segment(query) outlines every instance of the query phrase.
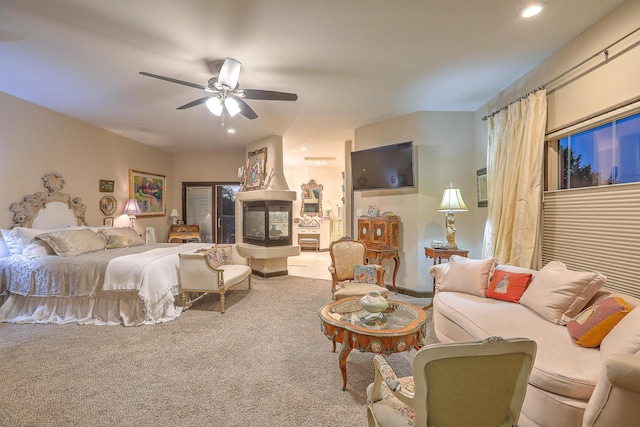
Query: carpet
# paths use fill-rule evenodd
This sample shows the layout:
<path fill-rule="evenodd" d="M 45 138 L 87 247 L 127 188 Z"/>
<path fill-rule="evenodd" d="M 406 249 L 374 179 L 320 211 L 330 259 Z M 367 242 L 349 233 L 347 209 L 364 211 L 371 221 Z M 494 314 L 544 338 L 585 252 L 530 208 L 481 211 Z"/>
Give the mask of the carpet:
<path fill-rule="evenodd" d="M 331 300 L 329 281 L 288 276 L 265 279 L 253 276 L 251 290 L 243 283 L 227 291 L 226 313 L 221 314 L 219 295 L 207 295 L 175 320 L 163 324 L 135 327 L 0 324 L 0 426 L 356 426 L 366 426 L 366 387 L 374 378 L 372 354 L 352 351 L 347 361 L 348 387 L 344 392 L 336 353 L 331 352 L 331 343 L 321 332 L 318 310 Z M 415 349 L 404 353 L 391 355 L 387 359 L 399 376 L 410 375 Z M 396 299 L 422 306 L 426 301 L 390 293 L 390 299 Z M 434 340 L 432 330 L 428 327 L 427 343 Z"/>

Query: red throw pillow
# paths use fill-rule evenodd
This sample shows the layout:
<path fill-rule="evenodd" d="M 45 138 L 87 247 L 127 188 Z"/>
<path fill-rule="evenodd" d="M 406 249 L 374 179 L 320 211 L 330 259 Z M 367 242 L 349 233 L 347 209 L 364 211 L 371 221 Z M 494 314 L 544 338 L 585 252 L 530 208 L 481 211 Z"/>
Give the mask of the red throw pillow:
<path fill-rule="evenodd" d="M 580 313 L 566 325 L 572 338 L 577 345 L 583 347 L 598 347 L 604 338 L 617 324 L 625 316 L 631 311 L 631 307 L 621 298 L 617 297 L 608 297 L 591 305 Z"/>
<path fill-rule="evenodd" d="M 532 275 L 527 273 L 517 273 L 500 270 L 495 270 L 492 278 L 486 293 L 486 297 L 512 302 L 518 303 L 521 297 L 525 291 L 531 280 Z"/>

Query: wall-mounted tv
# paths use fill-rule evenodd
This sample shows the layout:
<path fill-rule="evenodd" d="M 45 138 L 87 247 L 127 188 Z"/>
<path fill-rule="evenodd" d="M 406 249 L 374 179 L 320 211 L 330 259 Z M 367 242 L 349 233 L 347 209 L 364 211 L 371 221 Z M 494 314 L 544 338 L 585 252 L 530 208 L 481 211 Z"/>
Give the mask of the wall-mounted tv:
<path fill-rule="evenodd" d="M 405 142 L 352 152 L 351 157 L 352 185 L 354 191 L 406 188 L 407 187 L 414 187 L 413 154 L 413 141 Z"/>

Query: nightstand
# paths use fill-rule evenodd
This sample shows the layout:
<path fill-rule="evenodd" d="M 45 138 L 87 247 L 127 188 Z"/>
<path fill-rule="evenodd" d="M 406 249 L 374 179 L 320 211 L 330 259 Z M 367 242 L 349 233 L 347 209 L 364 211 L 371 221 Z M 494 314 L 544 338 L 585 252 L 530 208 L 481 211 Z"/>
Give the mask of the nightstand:
<path fill-rule="evenodd" d="M 194 241 L 201 242 L 200 232 L 199 229 L 199 225 L 173 225 L 170 227 L 168 241 L 170 243 L 174 240 L 180 240 L 181 242 L 190 241 Z"/>

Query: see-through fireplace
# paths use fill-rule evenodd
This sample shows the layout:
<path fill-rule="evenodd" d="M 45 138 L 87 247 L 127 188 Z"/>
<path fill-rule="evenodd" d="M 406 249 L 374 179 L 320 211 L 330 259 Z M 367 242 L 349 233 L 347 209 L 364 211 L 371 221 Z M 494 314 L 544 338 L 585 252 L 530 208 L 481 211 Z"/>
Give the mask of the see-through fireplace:
<path fill-rule="evenodd" d="M 292 201 L 264 200 L 259 201 L 247 201 L 243 202 L 243 242 L 249 244 L 264 246 L 290 246 L 292 240 L 291 236 L 292 232 Z"/>

